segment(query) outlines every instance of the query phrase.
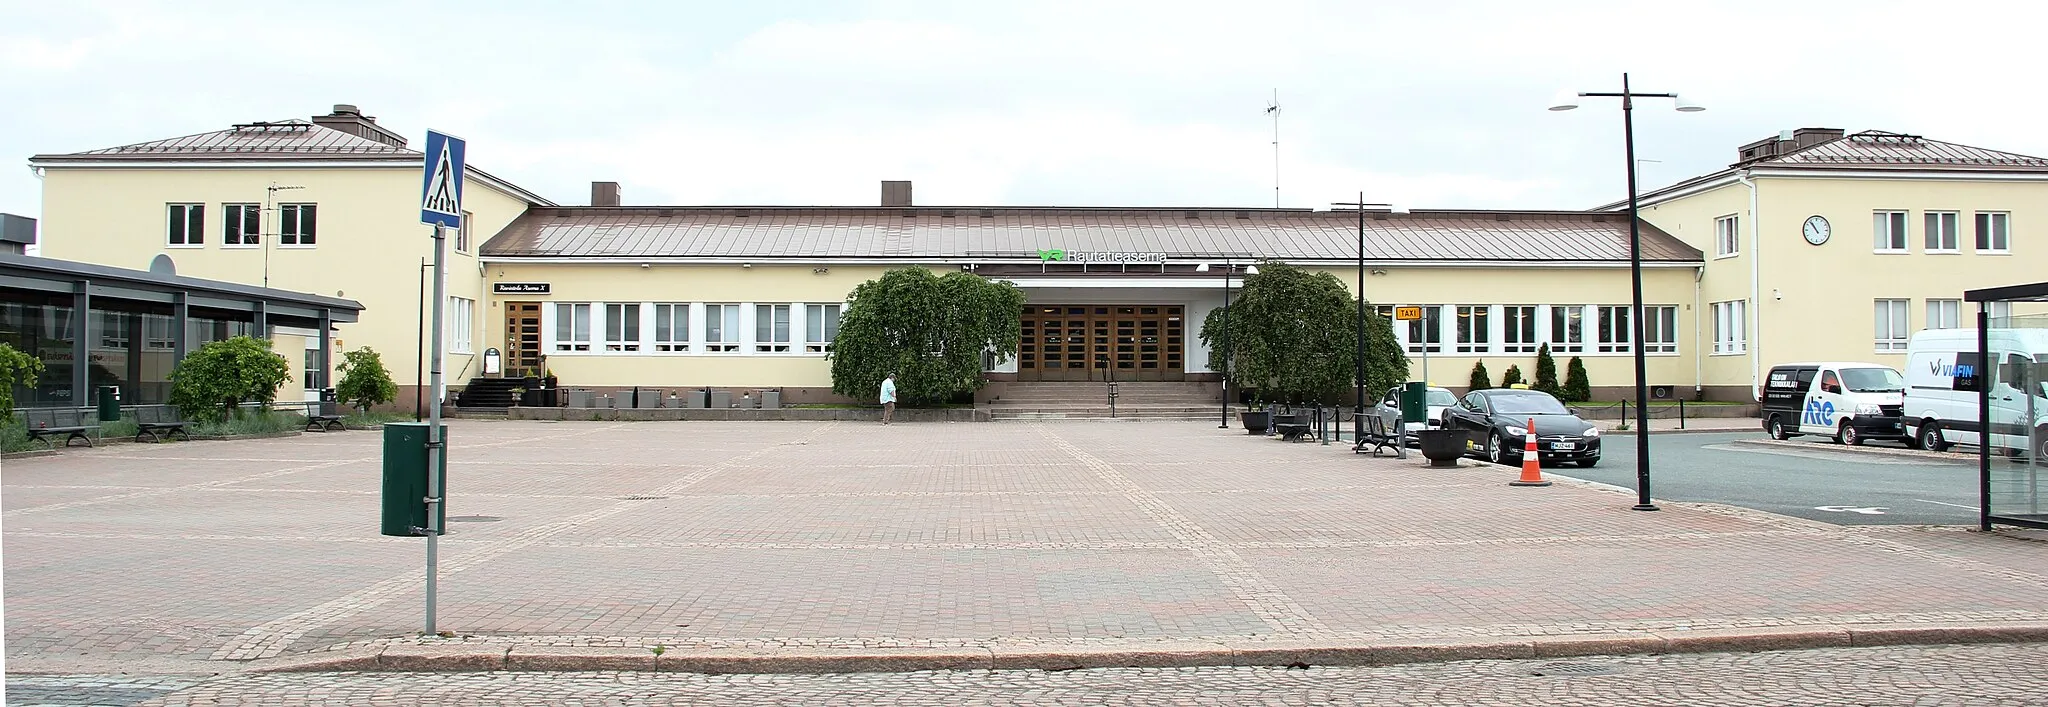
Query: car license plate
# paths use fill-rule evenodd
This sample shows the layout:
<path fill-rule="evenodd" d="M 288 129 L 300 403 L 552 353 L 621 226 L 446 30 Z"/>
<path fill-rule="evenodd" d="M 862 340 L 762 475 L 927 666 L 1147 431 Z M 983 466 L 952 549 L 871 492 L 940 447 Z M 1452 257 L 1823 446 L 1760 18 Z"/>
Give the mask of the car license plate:
<path fill-rule="evenodd" d="M 1572 442 L 1554 442 L 1552 445 L 1553 450 L 1560 451 L 1572 451 L 1576 449 L 1576 444 Z"/>

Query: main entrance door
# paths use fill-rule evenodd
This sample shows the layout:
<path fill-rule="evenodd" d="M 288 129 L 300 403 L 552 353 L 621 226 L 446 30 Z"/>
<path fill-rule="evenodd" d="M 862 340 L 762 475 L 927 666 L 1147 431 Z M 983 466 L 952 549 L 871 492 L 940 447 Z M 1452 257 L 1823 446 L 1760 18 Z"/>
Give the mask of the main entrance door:
<path fill-rule="evenodd" d="M 1184 307 L 1155 305 L 1027 305 L 1022 319 L 1018 379 L 1026 381 L 1106 381 L 1110 380 L 1175 381 L 1184 380 Z"/>
<path fill-rule="evenodd" d="M 540 374 L 542 349 L 541 344 L 541 302 L 504 302 L 506 328 L 504 369 L 508 378 Z"/>

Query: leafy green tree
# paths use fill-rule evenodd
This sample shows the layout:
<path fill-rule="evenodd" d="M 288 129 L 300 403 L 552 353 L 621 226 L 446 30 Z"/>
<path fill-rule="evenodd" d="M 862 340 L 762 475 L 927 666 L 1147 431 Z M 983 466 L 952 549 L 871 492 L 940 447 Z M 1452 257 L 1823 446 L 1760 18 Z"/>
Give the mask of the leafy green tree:
<path fill-rule="evenodd" d="M 1562 397 L 1562 391 L 1559 383 L 1556 363 L 1547 343 L 1540 346 L 1537 356 L 1535 378 L 1531 388 L 1535 390 Z"/>
<path fill-rule="evenodd" d="M 5 343 L 0 343 L 0 425 L 7 424 L 11 419 L 15 404 L 14 391 L 16 387 L 31 388 L 37 384 L 39 376 L 45 367 L 42 361 Z"/>
<path fill-rule="evenodd" d="M 1289 402 L 1320 402 L 1337 397 L 1354 384 L 1359 322 L 1356 299 L 1333 274 L 1315 273 L 1279 263 L 1260 263 L 1260 273 L 1248 277 L 1228 308 L 1228 356 L 1223 355 L 1226 310 L 1216 308 L 1205 319 L 1199 337 L 1210 349 L 1212 361 L 1224 362 L 1230 383 L 1257 391 L 1259 399 Z M 1365 318 L 1366 343 L 1365 384 L 1367 391 L 1382 391 L 1406 381 L 1410 363 L 1393 335 L 1392 326 L 1367 303 Z"/>
<path fill-rule="evenodd" d="M 1499 387 L 1504 388 L 1511 388 L 1518 384 L 1522 384 L 1526 382 L 1522 372 L 1518 365 L 1511 365 L 1504 373 Z"/>
<path fill-rule="evenodd" d="M 1590 385 L 1587 372 L 1581 358 L 1574 355 L 1568 362 L 1566 377 L 1562 387 L 1561 399 L 1568 402 L 1585 402 L 1590 401 L 1591 397 Z"/>
<path fill-rule="evenodd" d="M 883 378 L 894 372 L 899 400 L 905 404 L 941 403 L 972 392 L 983 386 L 984 354 L 1013 358 L 1018 352 L 1024 293 L 1011 284 L 960 271 L 939 275 L 924 267 L 896 268 L 856 287 L 842 316 L 830 353 L 834 392 L 854 399 L 875 400 Z"/>
<path fill-rule="evenodd" d="M 381 362 L 381 356 L 371 348 L 366 346 L 353 351 L 345 352 L 338 369 L 342 377 L 335 390 L 338 398 L 365 412 L 372 406 L 390 402 L 395 399 L 397 389 L 388 371 Z"/>
<path fill-rule="evenodd" d="M 270 341 L 246 336 L 238 336 L 221 341 L 209 342 L 180 361 L 169 376 L 171 384 L 170 401 L 186 417 L 199 422 L 218 422 L 231 418 L 242 402 L 260 402 L 266 412 L 280 385 L 290 379 L 288 362 L 282 356 L 274 352 Z"/>
<path fill-rule="evenodd" d="M 1490 374 L 1482 360 L 1475 363 L 1468 382 L 1468 390 L 1473 391 L 1490 389 L 1494 386 L 1490 381 Z"/>

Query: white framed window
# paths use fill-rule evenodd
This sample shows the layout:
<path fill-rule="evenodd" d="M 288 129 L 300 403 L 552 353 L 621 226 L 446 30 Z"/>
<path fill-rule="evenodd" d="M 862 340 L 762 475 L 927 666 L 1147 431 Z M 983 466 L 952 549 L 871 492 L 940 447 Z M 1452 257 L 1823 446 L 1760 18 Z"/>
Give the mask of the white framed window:
<path fill-rule="evenodd" d="M 1584 306 L 1576 305 L 1551 305 L 1550 310 L 1550 323 L 1549 342 L 1552 353 L 1579 353 L 1585 350 L 1584 320 L 1586 315 Z"/>
<path fill-rule="evenodd" d="M 173 333 L 173 321 L 170 317 L 158 315 L 144 315 L 142 319 L 145 339 L 145 348 L 149 350 L 170 351 L 175 349 L 176 343 Z"/>
<path fill-rule="evenodd" d="M 830 352 L 838 331 L 841 313 L 841 304 L 808 304 L 806 308 L 805 318 L 806 326 L 806 337 L 805 352 L 810 353 L 823 353 Z"/>
<path fill-rule="evenodd" d="M 1461 353 L 1491 353 L 1491 307 L 1483 305 L 1456 306 L 1456 344 L 1455 351 Z"/>
<path fill-rule="evenodd" d="M 780 353 L 791 351 L 791 310 L 788 304 L 757 304 L 755 315 L 755 352 Z"/>
<path fill-rule="evenodd" d="M 1713 354 L 1738 354 L 1746 351 L 1746 337 L 1745 300 L 1740 300 L 1712 303 L 1711 308 L 1714 319 L 1714 335 Z"/>
<path fill-rule="evenodd" d="M 658 352 L 690 352 L 690 305 L 686 303 L 658 303 L 654 305 L 655 329 L 654 350 Z"/>
<path fill-rule="evenodd" d="M 96 313 L 98 333 L 98 348 L 124 351 L 128 349 L 132 341 L 131 315 L 125 312 L 101 310 Z"/>
<path fill-rule="evenodd" d="M 1975 248 L 1977 252 L 1994 253 L 2010 253 L 2009 232 L 2009 214 L 2004 212 L 1976 212 L 1975 217 Z"/>
<path fill-rule="evenodd" d="M 1987 303 L 1986 314 L 1989 319 L 1988 326 L 1992 328 L 2011 327 L 2011 302 L 2000 301 Z"/>
<path fill-rule="evenodd" d="M 258 246 L 260 242 L 262 227 L 262 212 L 260 204 L 223 204 L 223 245 L 231 247 Z"/>
<path fill-rule="evenodd" d="M 174 203 L 167 205 L 167 245 L 177 247 L 198 247 L 203 245 L 204 219 L 205 206 L 201 204 L 182 204 Z"/>
<path fill-rule="evenodd" d="M 1874 248 L 1875 252 L 1894 253 L 1907 253 L 1907 211 L 1876 211 L 1874 215 Z"/>
<path fill-rule="evenodd" d="M 1407 351 L 1411 353 L 1438 353 L 1442 351 L 1442 338 L 1443 330 L 1442 313 L 1443 307 L 1436 305 L 1421 306 L 1422 318 L 1407 322 Z"/>
<path fill-rule="evenodd" d="M 1904 299 L 1876 299 L 1875 304 L 1875 350 L 1881 352 L 1904 351 L 1907 347 L 1910 334 L 1908 309 L 1909 301 Z"/>
<path fill-rule="evenodd" d="M 1930 253 L 1959 253 L 1959 212 L 1924 212 L 1924 251 Z"/>
<path fill-rule="evenodd" d="M 1535 353 L 1539 347 L 1537 329 L 1538 315 L 1536 306 L 1518 306 L 1511 305 L 1503 307 L 1503 353 Z"/>
<path fill-rule="evenodd" d="M 454 250 L 459 253 L 468 253 L 471 240 L 471 224 L 473 220 L 473 213 L 464 210 L 461 216 L 460 223 L 454 243 Z"/>
<path fill-rule="evenodd" d="M 1732 257 L 1740 254 L 1739 216 L 1735 215 L 1728 215 L 1716 219 L 1715 223 L 1716 245 L 1716 257 Z"/>
<path fill-rule="evenodd" d="M 555 338 L 554 350 L 560 352 L 583 352 L 591 350 L 590 303 L 556 303 L 554 320 Z"/>
<path fill-rule="evenodd" d="M 740 309 L 739 304 L 706 304 L 705 309 L 705 350 L 711 352 L 737 352 L 741 350 Z"/>
<path fill-rule="evenodd" d="M 614 352 L 632 352 L 641 350 L 640 336 L 641 330 L 641 307 L 639 303 L 608 303 L 604 305 L 605 314 L 604 327 L 604 350 Z"/>
<path fill-rule="evenodd" d="M 1927 299 L 1926 304 L 1925 329 L 1953 329 L 1961 327 L 1960 317 L 1961 307 L 1961 301 L 1956 299 Z"/>
<path fill-rule="evenodd" d="M 1633 306 L 1621 306 L 1599 306 L 1597 321 L 1597 342 L 1595 351 L 1601 353 L 1631 353 L 1632 329 L 1629 322 Z"/>
<path fill-rule="evenodd" d="M 317 226 L 317 204 L 282 204 L 279 208 L 280 229 L 278 236 L 278 246 L 310 247 L 315 245 Z"/>
<path fill-rule="evenodd" d="M 475 308 L 475 300 L 450 295 L 447 299 L 447 307 L 445 324 L 447 328 L 447 339 L 450 353 L 465 354 L 472 353 L 473 341 L 472 327 Z"/>
<path fill-rule="evenodd" d="M 1677 320 L 1677 306 L 1649 306 L 1644 307 L 1644 352 L 1650 354 L 1664 353 L 1673 354 L 1678 353 Z"/>

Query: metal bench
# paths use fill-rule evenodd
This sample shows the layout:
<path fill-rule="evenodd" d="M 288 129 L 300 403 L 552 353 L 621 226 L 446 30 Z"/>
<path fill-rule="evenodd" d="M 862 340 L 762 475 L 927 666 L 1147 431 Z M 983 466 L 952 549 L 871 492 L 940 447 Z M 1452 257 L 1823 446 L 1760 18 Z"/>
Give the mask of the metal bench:
<path fill-rule="evenodd" d="M 305 406 L 305 413 L 307 420 L 305 431 L 319 431 L 326 432 L 338 430 L 347 431 L 343 417 L 333 409 L 333 404 L 320 402 L 307 402 Z"/>
<path fill-rule="evenodd" d="M 48 449 L 57 446 L 56 440 L 62 440 L 63 446 L 70 447 L 73 440 L 83 440 L 88 447 L 95 446 L 92 434 L 100 428 L 90 420 L 87 411 L 76 408 L 54 408 L 50 409 L 34 409 L 22 411 L 30 441 L 42 441 Z"/>
<path fill-rule="evenodd" d="M 1376 457 L 1384 450 L 1393 450 L 1397 455 L 1396 441 L 1387 428 L 1385 419 L 1375 414 L 1354 416 L 1354 421 L 1361 424 L 1353 425 L 1356 438 L 1354 453 L 1368 453 Z"/>
<path fill-rule="evenodd" d="M 135 442 L 160 442 L 169 437 L 181 437 L 187 441 L 191 439 L 186 427 L 193 423 L 180 419 L 174 408 L 167 406 L 148 405 L 135 408 L 137 431 Z"/>
<path fill-rule="evenodd" d="M 1300 441 L 1306 438 L 1311 432 L 1311 426 L 1307 419 L 1307 415 L 1300 414 L 1274 415 L 1273 428 L 1280 436 L 1283 441 Z"/>

